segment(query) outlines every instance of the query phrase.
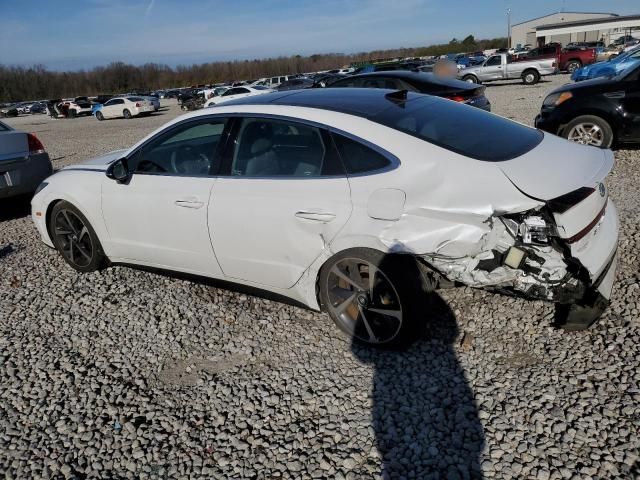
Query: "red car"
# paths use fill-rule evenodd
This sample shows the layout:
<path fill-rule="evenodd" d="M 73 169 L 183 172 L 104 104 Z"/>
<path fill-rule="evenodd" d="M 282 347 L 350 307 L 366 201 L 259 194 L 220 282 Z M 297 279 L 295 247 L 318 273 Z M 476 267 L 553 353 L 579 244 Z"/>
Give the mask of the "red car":
<path fill-rule="evenodd" d="M 512 61 L 535 60 L 556 58 L 558 67 L 560 71 L 566 71 L 571 73 L 585 65 L 593 64 L 597 58 L 597 53 L 595 48 L 586 48 L 580 47 L 563 49 L 561 45 L 556 43 L 552 43 L 544 46 L 532 49 L 525 54 L 519 56 Z"/>

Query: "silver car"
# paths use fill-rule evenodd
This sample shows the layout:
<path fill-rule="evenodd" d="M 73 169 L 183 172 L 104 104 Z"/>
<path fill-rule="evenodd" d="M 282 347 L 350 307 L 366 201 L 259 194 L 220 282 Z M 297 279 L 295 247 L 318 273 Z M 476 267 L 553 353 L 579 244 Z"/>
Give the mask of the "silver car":
<path fill-rule="evenodd" d="M 49 156 L 41 142 L 34 134 L 17 131 L 0 121 L 0 199 L 25 194 L 33 193 L 41 182 L 52 174 L 52 166 Z"/>

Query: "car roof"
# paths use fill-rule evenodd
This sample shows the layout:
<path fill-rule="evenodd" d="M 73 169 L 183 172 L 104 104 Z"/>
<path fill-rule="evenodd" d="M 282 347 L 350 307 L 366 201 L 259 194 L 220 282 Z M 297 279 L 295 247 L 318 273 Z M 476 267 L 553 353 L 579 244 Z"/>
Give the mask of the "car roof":
<path fill-rule="evenodd" d="M 322 109 L 369 118 L 401 101 L 388 98 L 387 95 L 396 91 L 392 90 L 364 88 L 318 88 L 316 89 L 307 89 L 278 92 L 228 101 L 221 105 L 226 107 L 236 105 L 263 105 L 292 106 Z M 407 91 L 406 98 L 400 102 L 410 102 L 417 99 L 423 99 L 425 95 Z"/>

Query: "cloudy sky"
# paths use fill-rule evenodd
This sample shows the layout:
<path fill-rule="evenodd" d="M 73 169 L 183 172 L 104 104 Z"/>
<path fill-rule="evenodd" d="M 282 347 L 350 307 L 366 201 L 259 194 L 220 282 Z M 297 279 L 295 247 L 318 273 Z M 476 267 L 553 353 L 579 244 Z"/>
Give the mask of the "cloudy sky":
<path fill-rule="evenodd" d="M 348 53 L 383 48 L 418 46 L 449 41 L 453 37 L 462 38 L 469 34 L 482 38 L 507 35 L 506 8 L 511 7 L 513 23 L 561 10 L 640 14 L 640 0 L 615 0 L 607 2 L 591 0 L 458 0 L 454 2 L 443 0 L 72 0 L 0 0 L 0 63 L 24 65 L 42 64 L 55 70 L 82 69 L 119 60 L 136 64 L 152 62 L 176 65 L 220 60 L 261 58 L 271 56 L 336 52 Z"/>

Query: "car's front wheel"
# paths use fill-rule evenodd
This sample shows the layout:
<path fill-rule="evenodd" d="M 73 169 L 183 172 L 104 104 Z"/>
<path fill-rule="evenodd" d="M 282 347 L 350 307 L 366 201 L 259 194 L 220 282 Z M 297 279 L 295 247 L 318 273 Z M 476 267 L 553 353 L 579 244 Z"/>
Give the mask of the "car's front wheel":
<path fill-rule="evenodd" d="M 475 75 L 466 75 L 462 77 L 462 80 L 469 83 L 473 83 L 477 84 L 480 83 L 478 79 Z"/>
<path fill-rule="evenodd" d="M 105 264 L 105 257 L 97 235 L 84 215 L 73 205 L 65 201 L 60 201 L 53 208 L 49 220 L 49 229 L 54 245 L 69 265 L 76 270 L 82 272 L 91 272 L 97 270 Z"/>
<path fill-rule="evenodd" d="M 401 348 L 411 343 L 416 337 L 419 313 L 424 313 L 424 309 L 420 307 L 427 298 L 422 289 L 422 278 L 414 258 L 408 255 L 385 254 L 376 250 L 359 248 L 341 252 L 328 261 L 321 269 L 319 281 L 319 295 L 323 310 L 327 312 L 339 329 L 355 341 L 369 345 L 391 348 Z"/>
<path fill-rule="evenodd" d="M 104 120 L 104 118 L 103 114 L 99 111 L 97 111 L 95 115 L 97 119 L 97 120 L 102 121 Z"/>
<path fill-rule="evenodd" d="M 125 119 L 130 119 L 132 118 L 132 114 L 131 113 L 128 109 L 126 109 L 123 111 L 123 115 Z"/>
<path fill-rule="evenodd" d="M 562 135 L 569 140 L 580 144 L 593 146 L 601 148 L 610 148 L 613 142 L 614 135 L 611 127 L 608 122 L 600 117 L 591 115 L 584 115 L 576 118 L 569 123 L 565 128 Z"/>

